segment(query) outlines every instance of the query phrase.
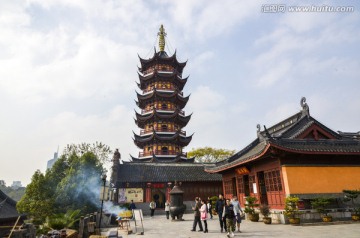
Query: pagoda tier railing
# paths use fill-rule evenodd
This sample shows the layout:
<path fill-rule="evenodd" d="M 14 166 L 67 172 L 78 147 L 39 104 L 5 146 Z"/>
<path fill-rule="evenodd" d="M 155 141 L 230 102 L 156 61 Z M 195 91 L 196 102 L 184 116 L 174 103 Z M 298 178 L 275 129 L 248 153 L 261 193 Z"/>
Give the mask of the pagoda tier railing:
<path fill-rule="evenodd" d="M 172 113 L 177 109 L 173 108 L 165 108 L 167 109 L 160 108 L 155 109 L 160 112 L 162 111 L 165 112 L 170 112 Z M 149 109 L 145 109 L 141 110 L 141 114 L 144 114 L 153 112 L 153 109 L 151 108 Z M 185 116 L 185 112 L 182 110 L 180 110 L 179 113 L 180 115 Z"/>
<path fill-rule="evenodd" d="M 172 129 L 156 128 L 155 131 L 158 132 L 163 132 L 176 133 L 177 131 Z M 142 129 L 144 130 L 140 130 L 140 135 L 151 134 L 153 131 L 153 129 Z M 186 132 L 182 130 L 179 131 L 180 135 L 186 136 Z"/>
<path fill-rule="evenodd" d="M 139 158 L 148 156 L 152 156 L 153 154 L 157 156 L 160 155 L 179 155 L 179 154 L 185 157 L 187 157 L 187 153 L 183 152 L 179 152 L 174 150 L 164 151 L 158 150 L 154 150 L 156 151 L 144 152 L 139 152 Z"/>
<path fill-rule="evenodd" d="M 157 87 L 155 88 L 159 91 L 166 91 L 173 92 L 178 89 L 176 89 L 176 88 L 172 86 L 173 87 Z M 155 87 L 153 87 L 149 89 L 144 89 L 143 92 L 143 94 L 145 94 L 153 91 Z M 178 92 L 179 95 L 183 96 L 183 92 Z"/>
<path fill-rule="evenodd" d="M 157 72 L 160 73 L 170 74 L 175 73 L 177 74 L 179 78 L 183 75 L 181 74 L 176 70 L 169 70 L 163 71 L 165 70 L 148 69 L 148 70 L 143 72 L 143 76 L 146 77 L 153 74 Z"/>

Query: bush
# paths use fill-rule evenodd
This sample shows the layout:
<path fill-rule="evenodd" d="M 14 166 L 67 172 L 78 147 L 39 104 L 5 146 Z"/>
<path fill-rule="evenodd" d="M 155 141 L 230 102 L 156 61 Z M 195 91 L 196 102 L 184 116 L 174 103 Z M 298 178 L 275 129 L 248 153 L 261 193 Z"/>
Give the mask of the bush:
<path fill-rule="evenodd" d="M 258 202 L 257 204 L 258 199 L 255 197 L 249 196 L 244 199 L 246 200 L 244 212 L 250 214 L 255 214 L 255 208 L 259 206 Z"/>
<path fill-rule="evenodd" d="M 333 199 L 332 198 L 328 198 L 318 197 L 320 198 L 315 198 L 315 199 L 311 201 L 311 204 L 314 209 L 316 209 L 319 214 L 323 214 L 324 216 L 328 216 L 328 211 L 326 209 L 329 204 L 330 204 Z"/>
<path fill-rule="evenodd" d="M 297 203 L 299 202 L 299 197 L 293 196 L 288 196 L 290 197 L 286 197 L 285 202 L 284 213 L 287 217 L 292 218 L 296 218 L 298 217 L 300 213 L 298 209 Z"/>
<path fill-rule="evenodd" d="M 356 204 L 355 202 L 356 198 L 360 195 L 360 190 L 343 190 L 343 193 L 345 193 L 344 197 L 344 201 L 347 202 L 351 201 L 354 213 L 353 211 L 354 216 L 355 215 L 360 215 L 360 204 Z"/>
<path fill-rule="evenodd" d="M 218 199 L 218 197 L 216 196 L 212 196 L 214 197 L 210 197 L 211 207 L 212 205 L 212 209 L 213 215 L 214 213 L 217 214 L 217 211 L 215 211 L 216 202 Z"/>

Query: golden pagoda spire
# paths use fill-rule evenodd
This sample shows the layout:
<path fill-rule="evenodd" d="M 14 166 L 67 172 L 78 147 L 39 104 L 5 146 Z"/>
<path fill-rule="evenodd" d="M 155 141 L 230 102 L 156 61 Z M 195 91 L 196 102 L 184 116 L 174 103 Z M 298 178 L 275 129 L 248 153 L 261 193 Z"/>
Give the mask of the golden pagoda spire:
<path fill-rule="evenodd" d="M 159 34 L 158 32 L 159 40 L 159 47 L 160 51 L 164 51 L 165 47 L 165 39 L 166 33 L 164 28 L 162 24 L 161 27 L 159 29 Z"/>

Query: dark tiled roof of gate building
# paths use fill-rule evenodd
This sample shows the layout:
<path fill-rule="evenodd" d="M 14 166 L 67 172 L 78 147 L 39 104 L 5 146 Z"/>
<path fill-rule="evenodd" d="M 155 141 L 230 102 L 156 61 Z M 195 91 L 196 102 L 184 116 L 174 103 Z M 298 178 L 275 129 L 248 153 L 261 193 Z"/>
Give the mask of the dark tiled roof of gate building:
<path fill-rule="evenodd" d="M 18 217 L 19 215 L 19 214 L 16 209 L 16 202 L 5 194 L 5 193 L 0 190 L 0 221 L 3 220 L 10 220 Z"/>
<path fill-rule="evenodd" d="M 168 163 L 146 163 L 126 162 L 122 163 L 124 164 L 119 164 L 117 172 L 118 175 L 117 180 L 118 183 L 125 182 L 159 182 L 180 181 L 184 182 L 197 181 L 221 181 L 222 179 L 221 174 L 209 174 L 204 171 L 204 165 L 200 164 Z"/>

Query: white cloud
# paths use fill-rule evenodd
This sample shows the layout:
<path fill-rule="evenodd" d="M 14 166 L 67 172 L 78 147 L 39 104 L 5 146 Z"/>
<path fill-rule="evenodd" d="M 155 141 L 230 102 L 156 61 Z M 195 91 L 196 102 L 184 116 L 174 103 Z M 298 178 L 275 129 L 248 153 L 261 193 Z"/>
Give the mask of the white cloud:
<path fill-rule="evenodd" d="M 286 80 L 286 76 L 287 76 L 292 66 L 292 63 L 288 60 L 282 60 L 279 62 L 269 63 L 269 67 L 264 66 L 262 73 L 263 77 L 261 75 L 257 82 L 257 86 L 260 87 L 267 87 L 276 83 L 277 82 Z"/>
<path fill-rule="evenodd" d="M 169 1 L 174 7 L 170 7 L 171 15 L 177 24 L 184 29 L 190 29 L 191 34 L 185 35 L 185 39 L 192 40 L 195 38 L 202 41 L 214 36 L 225 34 L 236 25 L 243 22 L 245 19 L 257 17 L 257 15 L 253 12 L 260 8 L 257 2 L 251 1 L 235 1 L 237 0 L 223 1 L 206 0 L 198 1 L 185 0 L 181 1 Z"/>
<path fill-rule="evenodd" d="M 189 61 L 187 66 L 189 71 L 192 72 L 198 71 L 203 73 L 207 71 L 206 66 L 209 62 L 209 61 L 213 60 L 215 55 L 214 52 L 210 51 L 206 51 L 206 52 L 199 53 L 199 54 L 195 56 L 195 58 Z"/>
<path fill-rule="evenodd" d="M 9 92 L 18 100 L 38 102 L 53 97 L 62 97 L 60 98 L 72 97 L 76 98 L 97 97 L 109 94 L 127 94 L 134 89 L 134 76 L 136 71 L 137 57 L 132 53 L 137 50 L 132 45 L 124 46 L 90 32 L 81 32 L 73 39 L 63 31 L 57 31 L 50 34 L 42 34 L 24 35 L 16 38 L 28 38 L 15 42 L 9 42 L 9 46 L 13 48 L 13 53 L 11 58 L 0 60 L 3 67 L 0 69 L 1 85 L 1 90 Z M 128 68 L 134 68 L 133 72 L 129 71 Z"/>
<path fill-rule="evenodd" d="M 298 104 L 295 102 L 285 102 L 273 108 L 268 109 L 268 110 L 265 115 L 265 121 L 261 122 L 260 123 L 262 128 L 260 129 L 263 129 L 263 125 L 264 125 L 268 128 L 281 121 L 297 113 L 301 110 L 300 104 Z"/>
<path fill-rule="evenodd" d="M 30 17 L 26 14 L 24 6 L 26 6 L 26 4 L 21 5 L 21 2 L 17 1 L 2 1 L 0 5 L 0 25 L 1 25 L 3 29 L 10 26 L 11 27 L 15 26 L 16 28 L 21 27 L 30 23 Z"/>

